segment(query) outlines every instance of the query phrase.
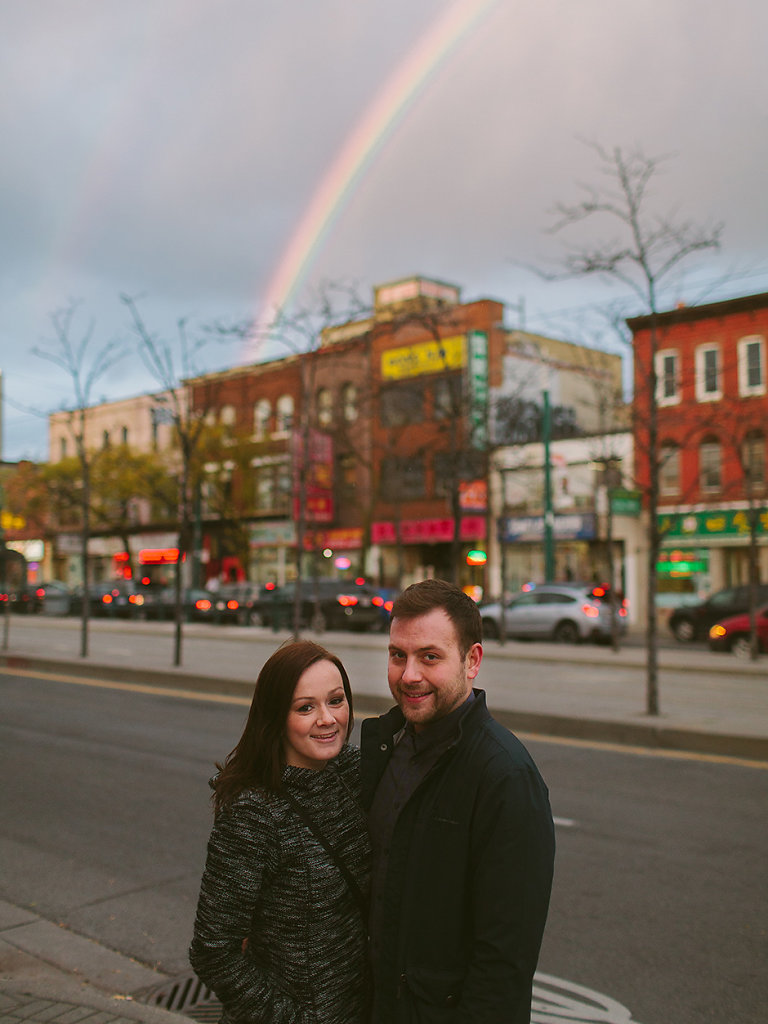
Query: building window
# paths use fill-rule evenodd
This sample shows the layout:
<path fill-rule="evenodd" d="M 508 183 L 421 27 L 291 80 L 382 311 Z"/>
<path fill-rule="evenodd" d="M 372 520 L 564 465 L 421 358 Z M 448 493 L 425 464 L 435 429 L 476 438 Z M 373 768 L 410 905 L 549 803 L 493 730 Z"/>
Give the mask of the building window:
<path fill-rule="evenodd" d="M 459 483 L 483 479 L 485 475 L 485 467 L 482 453 L 466 450 L 453 452 L 438 452 L 433 457 L 433 465 L 434 477 L 433 492 L 435 497 L 450 497 Z"/>
<path fill-rule="evenodd" d="M 440 377 L 435 380 L 433 393 L 434 399 L 434 419 L 458 418 L 462 413 L 462 380 L 458 375 Z"/>
<path fill-rule="evenodd" d="M 424 386 L 422 382 L 408 381 L 390 385 L 383 388 L 380 397 L 380 416 L 382 425 L 386 427 L 393 427 L 422 422 L 424 418 Z"/>
<path fill-rule="evenodd" d="M 341 399 L 342 413 L 343 417 L 346 422 L 353 422 L 357 420 L 358 416 L 358 393 L 356 385 L 348 382 L 341 387 Z"/>
<path fill-rule="evenodd" d="M 292 395 L 288 394 L 284 394 L 279 397 L 276 404 L 276 429 L 278 433 L 290 433 L 293 428 L 294 422 L 294 400 Z"/>
<path fill-rule="evenodd" d="M 408 457 L 393 456 L 382 459 L 381 472 L 381 489 L 384 500 L 393 499 L 403 501 L 421 498 L 425 496 L 425 484 L 424 459 L 421 454 Z"/>
<path fill-rule="evenodd" d="M 715 492 L 721 490 L 722 476 L 722 454 L 720 441 L 713 438 L 709 438 L 702 442 L 699 448 L 699 474 L 700 488 L 702 492 Z"/>
<path fill-rule="evenodd" d="M 657 353 L 656 358 L 657 392 L 657 401 L 659 405 L 672 405 L 680 403 L 678 354 L 676 350 L 664 350 Z"/>
<path fill-rule="evenodd" d="M 766 391 L 764 343 L 763 337 L 755 335 L 743 338 L 738 343 L 738 370 L 739 392 L 740 396 L 763 395 Z"/>
<path fill-rule="evenodd" d="M 720 362 L 720 352 L 717 346 L 701 346 L 696 349 L 695 358 L 695 384 L 696 398 L 700 402 L 721 400 L 722 396 Z"/>
<path fill-rule="evenodd" d="M 221 407 L 219 416 L 220 422 L 225 428 L 230 428 L 235 425 L 236 415 L 236 411 L 233 405 L 228 404 Z"/>
<path fill-rule="evenodd" d="M 327 388 L 318 388 L 316 395 L 316 407 L 318 423 L 322 426 L 326 427 L 331 425 L 333 417 L 333 399 L 332 392 Z"/>
<path fill-rule="evenodd" d="M 254 437 L 257 440 L 262 440 L 268 433 L 271 415 L 271 405 L 268 399 L 262 398 L 257 401 L 254 406 L 254 427 L 253 425 Z"/>
<path fill-rule="evenodd" d="M 286 460 L 279 461 L 269 459 L 254 464 L 254 499 L 256 512 L 273 514 L 278 513 L 289 513 L 292 494 L 292 480 L 290 463 Z"/>
<path fill-rule="evenodd" d="M 662 496 L 671 496 L 680 494 L 680 449 L 675 443 L 661 444 L 659 456 L 659 491 Z"/>
<path fill-rule="evenodd" d="M 746 435 L 742 447 L 742 462 L 745 481 L 749 489 L 762 491 L 765 487 L 766 479 L 766 448 L 764 435 L 758 431 L 752 431 Z"/>
<path fill-rule="evenodd" d="M 337 493 L 340 501 L 346 503 L 354 503 L 357 497 L 357 459 L 353 453 L 342 453 L 337 458 Z"/>

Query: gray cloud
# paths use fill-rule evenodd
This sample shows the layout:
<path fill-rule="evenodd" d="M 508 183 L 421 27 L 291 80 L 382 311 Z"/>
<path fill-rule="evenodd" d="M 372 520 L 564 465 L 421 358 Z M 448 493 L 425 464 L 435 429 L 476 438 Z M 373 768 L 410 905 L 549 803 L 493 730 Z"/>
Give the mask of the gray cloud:
<path fill-rule="evenodd" d="M 48 314 L 71 296 L 80 297 L 105 337 L 126 329 L 119 292 L 143 293 L 152 325 L 170 332 L 178 315 L 239 315 L 257 311 L 272 270 L 334 155 L 394 68 L 445 8 L 446 0 L 262 0 L 179 0 L 120 2 L 113 0 L 39 0 L 33 5 L 1 0 L 0 89 L 4 158 L 0 165 L 0 363 L 8 402 L 47 410 L 68 401 L 68 380 L 28 353 L 48 332 Z M 733 265 L 742 270 L 719 294 L 741 294 L 768 288 L 768 208 L 762 196 L 768 144 L 763 43 L 768 34 L 768 9 L 758 0 L 733 0 L 726 12 L 689 0 L 581 0 L 497 0 L 417 96 L 346 199 L 311 267 L 309 284 L 322 277 L 359 279 L 362 287 L 417 271 L 461 283 L 465 296 L 490 295 L 515 303 L 524 295 L 529 325 L 563 334 L 569 326 L 560 311 L 599 302 L 606 292 L 597 284 L 544 284 L 519 264 L 558 256 L 562 242 L 543 233 L 553 201 L 578 196 L 577 182 L 596 178 L 593 157 L 576 136 L 675 155 L 656 184 L 659 210 L 678 208 L 693 219 L 725 221 L 724 252 L 687 273 L 670 299 L 694 299 Z M 45 455 L 45 422 L 9 407 L 5 409 L 4 456 Z M 104 384 L 105 397 L 118 397 L 152 386 L 136 361 Z M 212 362 L 238 358 L 233 347 L 213 351 Z"/>

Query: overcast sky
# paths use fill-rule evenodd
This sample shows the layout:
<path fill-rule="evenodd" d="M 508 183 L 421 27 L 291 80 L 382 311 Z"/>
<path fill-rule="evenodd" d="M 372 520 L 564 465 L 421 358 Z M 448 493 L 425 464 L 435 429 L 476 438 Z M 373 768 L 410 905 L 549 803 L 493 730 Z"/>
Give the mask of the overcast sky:
<path fill-rule="evenodd" d="M 73 403 L 68 375 L 30 351 L 51 345 L 50 313 L 74 299 L 81 302 L 74 341 L 95 321 L 94 346 L 118 335 L 132 345 L 120 293 L 141 296 L 140 307 L 152 329 L 172 337 L 175 322 L 264 315 L 270 283 L 329 169 L 409 59 L 421 56 L 429 73 L 369 155 L 308 262 L 305 290 L 323 279 L 353 281 L 367 300 L 373 285 L 417 273 L 459 284 L 464 298 L 492 297 L 523 308 L 528 329 L 582 341 L 584 311 L 621 294 L 598 282 L 544 282 L 524 266 L 556 260 L 578 236 L 546 234 L 553 202 L 580 198 L 579 183 L 599 180 L 595 155 L 579 138 L 671 156 L 654 188 L 654 208 L 705 224 L 724 222 L 722 250 L 693 264 L 662 298 L 669 305 L 768 291 L 768 204 L 765 193 L 768 144 L 767 4 L 762 0 L 733 0 L 724 6 L 684 0 L 130 0 L 0 0 L 0 124 L 4 149 L 0 166 L 0 367 L 4 376 L 3 458 L 47 458 L 46 412 Z M 157 387 L 132 351 L 92 393 L 93 400 L 127 397 Z M 467 23 L 443 59 L 432 33 L 452 9 Z M 248 358 L 241 346 L 210 346 L 206 366 L 230 365 Z"/>

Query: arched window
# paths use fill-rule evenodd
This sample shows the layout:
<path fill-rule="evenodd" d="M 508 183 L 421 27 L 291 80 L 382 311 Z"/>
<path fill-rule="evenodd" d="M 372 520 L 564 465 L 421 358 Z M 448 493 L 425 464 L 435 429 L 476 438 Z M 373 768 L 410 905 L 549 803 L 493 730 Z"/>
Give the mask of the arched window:
<path fill-rule="evenodd" d="M 264 438 L 268 434 L 271 415 L 271 405 L 269 400 L 265 398 L 261 398 L 254 404 L 254 425 L 253 430 L 255 439 L 259 440 Z"/>
<path fill-rule="evenodd" d="M 659 490 L 661 495 L 666 496 L 678 495 L 680 491 L 680 447 L 673 442 L 663 442 L 660 447 L 659 460 Z"/>
<path fill-rule="evenodd" d="M 766 450 L 765 437 L 761 431 L 754 430 L 747 433 L 742 444 L 742 461 L 745 483 L 753 489 L 763 490 L 766 482 Z"/>
<path fill-rule="evenodd" d="M 288 433 L 293 429 L 294 413 L 294 398 L 289 394 L 284 394 L 279 397 L 276 404 L 276 413 L 277 421 L 276 428 L 278 433 Z"/>
<path fill-rule="evenodd" d="M 715 492 L 720 490 L 722 485 L 722 447 L 720 441 L 714 437 L 706 437 L 699 446 L 699 485 L 702 492 Z"/>
<path fill-rule="evenodd" d="M 236 411 L 233 405 L 223 405 L 220 411 L 220 421 L 223 426 L 230 428 L 235 424 L 236 416 Z"/>
<path fill-rule="evenodd" d="M 341 403 L 343 419 L 347 422 L 353 422 L 357 420 L 358 416 L 358 394 L 356 385 L 350 382 L 347 382 L 342 385 L 341 392 Z"/>
<path fill-rule="evenodd" d="M 317 421 L 322 426 L 329 426 L 333 420 L 332 394 L 329 389 L 324 387 L 318 389 L 316 397 Z"/>

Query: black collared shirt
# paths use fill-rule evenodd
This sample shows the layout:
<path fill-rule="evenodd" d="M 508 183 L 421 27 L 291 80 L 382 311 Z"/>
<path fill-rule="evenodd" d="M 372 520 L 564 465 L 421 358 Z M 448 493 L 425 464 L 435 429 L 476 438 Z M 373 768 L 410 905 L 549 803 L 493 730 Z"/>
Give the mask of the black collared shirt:
<path fill-rule="evenodd" d="M 370 922 L 371 954 L 376 956 L 380 917 L 392 835 L 401 810 L 444 752 L 454 743 L 458 735 L 459 721 L 474 701 L 474 694 L 471 690 L 466 700 L 447 715 L 427 724 L 418 733 L 409 722 L 396 738 L 395 748 L 378 784 L 368 815 L 368 824 L 372 847 L 373 863 Z"/>

